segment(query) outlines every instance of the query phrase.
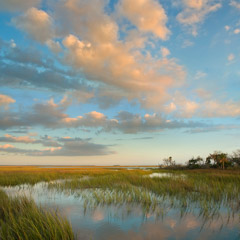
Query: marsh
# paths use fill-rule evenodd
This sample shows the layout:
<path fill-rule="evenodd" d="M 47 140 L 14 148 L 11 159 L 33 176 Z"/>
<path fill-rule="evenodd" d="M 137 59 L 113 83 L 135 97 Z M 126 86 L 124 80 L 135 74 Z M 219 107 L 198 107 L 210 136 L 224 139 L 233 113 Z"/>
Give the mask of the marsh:
<path fill-rule="evenodd" d="M 200 170 L 202 171 L 170 171 L 153 169 L 148 171 L 141 169 L 130 170 L 123 169 L 116 171 L 112 169 L 73 169 L 47 169 L 23 169 L 16 172 L 10 170 L 1 172 L 1 180 L 2 190 L 11 198 L 19 198 L 23 197 L 33 200 L 37 206 L 48 212 L 55 212 L 64 219 L 66 219 L 71 226 L 75 239 L 150 239 L 238 239 L 240 231 L 239 225 L 240 221 L 240 177 L 238 171 Z M 14 181 L 15 177 L 19 178 L 18 182 Z"/>

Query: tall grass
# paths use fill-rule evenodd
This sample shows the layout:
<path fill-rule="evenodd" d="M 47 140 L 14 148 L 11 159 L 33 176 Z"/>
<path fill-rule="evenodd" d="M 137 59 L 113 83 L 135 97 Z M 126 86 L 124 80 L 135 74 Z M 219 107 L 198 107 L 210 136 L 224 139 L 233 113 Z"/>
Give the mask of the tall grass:
<path fill-rule="evenodd" d="M 18 166 L 20 167 L 0 167 L 0 186 L 13 186 L 23 184 L 29 184 L 33 185 L 39 182 L 43 181 L 47 182 L 59 179 L 78 178 L 86 175 L 90 176 L 95 175 L 93 176 L 108 174 L 114 171 L 113 170 L 94 168 L 89 169 L 87 168 L 49 168 L 29 167 L 25 167 Z"/>
<path fill-rule="evenodd" d="M 218 210 L 223 207 L 230 213 L 239 213 L 240 209 L 240 176 L 239 172 L 213 171 L 177 171 L 171 172 L 180 177 L 172 177 L 151 178 L 147 176 L 145 171 L 121 171 L 106 175 L 99 175 L 80 180 L 76 179 L 59 183 L 51 183 L 47 186 L 52 189 L 57 189 L 60 191 L 68 191 L 85 196 L 87 203 L 100 204 L 116 204 L 133 203 L 140 204 L 144 208 L 153 210 L 158 206 L 163 209 L 169 207 L 176 207 L 184 210 L 199 209 L 199 213 L 207 217 L 218 213 Z M 82 192 L 83 189 L 88 189 L 88 194 L 83 195 Z M 181 176 L 185 173 L 185 177 Z"/>
<path fill-rule="evenodd" d="M 33 200 L 27 199 L 26 197 L 16 198 L 11 198 L 7 196 L 4 192 L 0 190 L 0 240 L 43 240 L 49 239 L 64 240 L 70 240 L 74 239 L 74 235 L 70 224 L 67 220 L 59 215 L 55 212 L 49 212 L 44 210 L 40 207 L 37 207 Z"/>
<path fill-rule="evenodd" d="M 228 170 L 224 171 L 220 170 L 157 170 L 148 171 L 140 170 L 132 170 L 130 171 L 122 169 L 118 171 L 114 171 L 110 169 L 85 169 L 81 168 L 61 169 L 53 169 L 25 168 L 20 168 L 0 169 L 0 185 L 4 186 L 9 185 L 16 185 L 25 183 L 34 184 L 41 181 L 47 181 L 49 189 L 54 189 L 60 191 L 66 191 L 77 196 L 84 197 L 86 201 L 85 206 L 89 205 L 104 204 L 123 204 L 127 203 L 140 205 L 145 209 L 155 211 L 155 209 L 169 209 L 173 207 L 179 208 L 182 212 L 194 209 L 198 209 L 200 215 L 210 217 L 215 214 L 218 214 L 219 209 L 224 208 L 231 214 L 239 214 L 240 210 L 240 171 L 234 170 Z M 153 172 L 169 172 L 178 177 L 149 178 L 147 175 Z M 56 179 L 68 179 L 68 181 L 56 182 L 50 182 Z M 84 194 L 86 188 L 88 193 Z"/>

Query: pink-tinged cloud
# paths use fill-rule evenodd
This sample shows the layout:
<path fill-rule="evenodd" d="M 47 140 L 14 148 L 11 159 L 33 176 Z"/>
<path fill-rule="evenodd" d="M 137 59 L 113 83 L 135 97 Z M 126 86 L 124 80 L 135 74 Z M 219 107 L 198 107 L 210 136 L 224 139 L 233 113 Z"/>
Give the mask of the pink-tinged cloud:
<path fill-rule="evenodd" d="M 16 148 L 12 145 L 10 144 L 6 144 L 4 145 L 0 145 L 0 149 L 4 150 L 9 149 L 11 149 Z"/>
<path fill-rule="evenodd" d="M 33 7 L 29 9 L 24 13 L 24 14 L 17 17 L 12 20 L 13 24 L 18 28 L 26 32 L 29 36 L 38 41 L 42 43 L 44 43 L 49 40 L 54 36 L 54 34 L 52 26 L 52 18 L 44 11 Z"/>
<path fill-rule="evenodd" d="M 145 32 L 152 33 L 156 36 L 164 40 L 166 40 L 170 34 L 170 30 L 168 29 L 166 25 L 167 21 L 167 16 L 162 6 L 158 1 L 154 0 L 141 0 L 137 1 L 133 0 L 120 0 L 118 7 L 118 9 L 119 13 L 127 18 L 141 31 Z"/>
<path fill-rule="evenodd" d="M 81 69 L 88 78 L 108 85 L 109 87 L 113 87 L 117 91 L 119 96 L 127 98 L 130 102 L 133 99 L 138 99 L 143 106 L 149 108 L 159 108 L 169 97 L 168 92 L 168 88 L 180 86 L 184 82 L 185 76 L 184 68 L 176 63 L 174 59 L 164 59 L 156 60 L 149 55 L 147 58 L 138 52 L 134 53 L 128 46 L 121 42 L 110 42 L 106 44 L 91 45 L 82 41 L 77 36 L 69 35 L 63 40 L 63 44 L 66 48 L 66 61 L 77 69 Z"/>
<path fill-rule="evenodd" d="M 32 156 L 92 156 L 105 155 L 114 154 L 115 152 L 111 150 L 109 145 L 98 144 L 90 142 L 90 139 L 82 140 L 84 139 L 76 138 L 61 138 L 57 140 L 58 145 L 45 148 L 41 150 L 34 149 L 32 148 L 31 150 L 27 149 L 17 148 L 9 144 L 1 145 L 0 146 L 0 152 L 4 152 L 8 153 L 25 155 Z"/>
<path fill-rule="evenodd" d="M 74 35 L 80 36 L 84 40 L 84 44 L 88 45 L 88 43 L 95 44 L 101 44 L 116 41 L 118 36 L 118 25 L 109 15 L 105 13 L 105 9 L 107 1 L 101 0 L 82 1 L 70 0 L 66 0 L 64 4 L 60 1 L 56 6 L 56 11 L 55 15 L 57 19 L 61 24 L 63 33 L 74 33 Z"/>
<path fill-rule="evenodd" d="M 168 49 L 164 47 L 161 48 L 161 53 L 164 58 L 168 56 L 169 54 L 170 56 L 170 52 L 169 49 Z"/>
<path fill-rule="evenodd" d="M 6 95 L 0 94 L 0 107 L 8 108 L 9 104 L 15 103 L 16 101 L 12 98 Z"/>
<path fill-rule="evenodd" d="M 31 138 L 28 136 L 19 136 L 17 137 L 9 134 L 5 134 L 4 137 L 0 137 L 0 141 L 11 142 L 27 143 L 32 143 L 36 142 L 36 139 Z"/>

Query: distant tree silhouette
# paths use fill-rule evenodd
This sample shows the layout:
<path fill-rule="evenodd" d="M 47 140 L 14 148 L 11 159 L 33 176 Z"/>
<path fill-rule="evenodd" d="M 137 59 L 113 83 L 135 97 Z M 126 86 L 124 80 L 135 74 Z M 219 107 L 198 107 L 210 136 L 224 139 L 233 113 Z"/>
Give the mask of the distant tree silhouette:
<path fill-rule="evenodd" d="M 232 163 L 237 165 L 240 166 L 240 149 L 239 149 L 235 151 L 234 151 L 231 157 L 231 159 Z"/>
<path fill-rule="evenodd" d="M 211 160 L 213 160 L 215 165 L 215 166 L 220 167 L 222 167 L 222 169 L 226 169 L 225 168 L 226 163 L 228 163 L 227 153 L 223 153 L 219 151 L 215 151 L 213 154 L 209 154 L 209 155 L 206 159 L 206 164 L 210 165 L 211 164 Z"/>
<path fill-rule="evenodd" d="M 196 158 L 194 158 L 194 157 L 190 159 L 187 163 L 187 167 L 192 169 L 196 168 L 200 168 L 201 166 L 202 164 L 203 166 L 203 159 L 199 156 Z"/>
<path fill-rule="evenodd" d="M 174 162 L 171 156 L 168 158 L 164 158 L 163 161 L 164 165 L 168 167 L 170 166 L 174 166 L 176 164 L 175 161 Z"/>

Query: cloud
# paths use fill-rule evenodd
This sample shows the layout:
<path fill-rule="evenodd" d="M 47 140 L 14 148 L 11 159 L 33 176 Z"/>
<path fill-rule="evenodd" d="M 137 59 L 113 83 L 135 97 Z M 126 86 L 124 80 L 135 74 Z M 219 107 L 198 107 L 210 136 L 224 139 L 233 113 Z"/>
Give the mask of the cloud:
<path fill-rule="evenodd" d="M 149 32 L 153 34 L 157 37 L 163 39 L 161 40 L 166 40 L 170 34 L 170 30 L 167 28 L 166 24 L 167 20 L 167 16 L 162 6 L 158 1 L 152 0 L 135 1 L 133 0 L 121 0 L 118 5 L 118 9 L 119 13 L 129 19 L 139 30 L 140 31 L 145 32 Z"/>
<path fill-rule="evenodd" d="M 196 93 L 200 99 L 211 99 L 212 95 L 212 93 L 208 91 L 207 90 L 202 88 L 199 88 L 195 90 Z"/>
<path fill-rule="evenodd" d="M 90 45 L 80 40 L 74 35 L 69 35 L 64 39 L 63 43 L 66 48 L 66 61 L 77 69 L 81 69 L 87 78 L 107 85 L 105 88 L 112 87 L 121 95 L 131 101 L 133 99 L 139 99 L 140 103 L 145 107 L 159 108 L 160 105 L 168 98 L 167 89 L 182 84 L 185 78 L 185 72 L 183 68 L 176 63 L 174 59 L 168 59 L 156 60 L 149 55 L 146 59 L 141 53 L 133 54 L 131 53 L 131 49 L 128 49 L 126 45 L 120 42 L 97 45 Z"/>
<path fill-rule="evenodd" d="M 161 53 L 164 58 L 168 56 L 169 54 L 170 56 L 170 52 L 169 49 L 168 49 L 164 47 L 161 48 Z"/>
<path fill-rule="evenodd" d="M 239 34 L 240 33 L 240 29 L 238 28 L 234 30 L 234 34 Z"/>
<path fill-rule="evenodd" d="M 183 41 L 182 48 L 185 48 L 193 46 L 195 44 L 193 42 L 187 39 L 186 39 Z"/>
<path fill-rule="evenodd" d="M 32 143 L 36 142 L 36 140 L 32 138 L 31 138 L 28 136 L 19 136 L 17 137 L 9 134 L 5 134 L 5 136 L 4 137 L 0 137 L 0 142 L 11 142 L 26 143 Z"/>
<path fill-rule="evenodd" d="M 175 115 L 175 117 L 188 118 L 190 118 L 197 114 L 199 110 L 200 106 L 200 104 L 193 100 L 189 99 L 181 94 L 180 92 L 176 92 L 173 97 L 172 100 L 172 101 L 165 105 L 165 112 Z"/>
<path fill-rule="evenodd" d="M 41 3 L 41 0 L 24 0 L 18 1 L 20 0 L 0 0 L 0 11 L 22 11 L 32 7 L 37 6 Z"/>
<path fill-rule="evenodd" d="M 81 140 L 75 140 L 77 141 L 65 142 L 64 143 L 63 147 L 51 150 L 47 149 L 41 152 L 39 155 L 44 156 L 87 156 L 106 155 L 112 154 L 115 152 L 108 150 L 108 146 L 99 144 L 91 143 L 87 141 Z"/>
<path fill-rule="evenodd" d="M 52 39 L 48 39 L 46 42 L 46 45 L 50 48 L 52 52 L 57 53 L 61 52 L 62 48 L 59 42 L 57 41 L 53 41 Z"/>
<path fill-rule="evenodd" d="M 71 33 L 74 35 L 81 36 L 83 40 L 92 44 L 101 44 L 115 41 L 118 36 L 118 25 L 109 15 L 105 13 L 105 9 L 107 1 L 101 0 L 83 1 L 69 0 L 64 1 L 59 1 L 58 3 L 54 4 L 55 16 L 56 21 L 59 23 L 59 27 L 58 31 L 60 35 L 65 36 Z"/>
<path fill-rule="evenodd" d="M 76 74 L 75 76 L 67 73 L 65 73 L 58 69 L 52 68 L 54 69 L 45 69 L 44 65 L 41 66 L 44 67 L 40 70 L 34 66 L 31 65 L 35 63 L 28 63 L 24 64 L 20 63 L 14 63 L 14 64 L 0 60 L 0 69 L 1 73 L 0 80 L 0 86 L 8 86 L 18 88 L 29 88 L 34 87 L 38 89 L 38 90 L 42 90 L 46 89 L 51 90 L 55 92 L 70 90 L 76 90 L 74 89 L 80 90 L 86 89 L 86 85 L 82 83 L 81 79 Z M 26 58 L 21 60 L 26 61 Z M 33 58 L 31 61 L 35 61 Z"/>
<path fill-rule="evenodd" d="M 134 133 L 160 131 L 165 129 L 201 127 L 205 125 L 199 122 L 195 122 L 179 120 L 172 120 L 172 117 L 184 118 L 199 117 L 204 118 L 227 117 L 231 116 L 236 117 L 240 116 L 240 104 L 234 101 L 220 102 L 216 100 L 211 100 L 209 93 L 201 89 L 196 89 L 197 93 L 199 97 L 199 101 L 192 100 L 185 97 L 180 94 L 176 93 L 172 101 L 165 105 L 164 106 L 163 110 L 167 115 L 172 116 L 170 119 L 164 114 L 160 114 L 156 113 L 152 114 L 146 114 L 143 116 L 125 111 L 121 111 L 113 118 L 109 118 L 102 113 L 95 111 L 90 112 L 79 116 L 73 117 L 65 113 L 72 102 L 71 98 L 65 97 L 56 104 L 53 99 L 43 103 L 36 103 L 26 112 L 23 111 L 19 112 L 0 112 L 0 129 L 9 129 L 17 127 L 29 127 L 38 126 L 51 129 L 58 129 L 65 128 L 69 129 L 76 128 L 95 129 L 96 132 L 111 132 Z M 48 141 L 45 145 L 58 146 L 54 141 L 52 142 Z"/>
<path fill-rule="evenodd" d="M 240 102 L 237 102 L 229 100 L 230 101 L 225 102 L 221 102 L 214 100 L 208 100 L 202 104 L 201 110 L 199 113 L 200 116 L 208 117 L 235 117 L 240 116 Z"/>
<path fill-rule="evenodd" d="M 7 149 L 13 149 L 14 147 L 15 146 L 8 144 L 4 144 L 6 145 L 0 145 L 0 149 L 4 150 Z"/>
<path fill-rule="evenodd" d="M 44 103 L 37 103 L 33 105 L 29 112 L 23 112 L 25 111 L 17 112 L 0 112 L 0 128 L 3 129 L 14 127 L 23 126 L 21 127 L 27 126 L 25 127 L 34 126 L 42 126 L 51 128 L 55 128 L 60 120 L 67 117 L 68 115 L 64 113 L 64 112 L 71 103 L 71 100 L 65 97 L 57 104 L 55 103 L 53 99 L 51 99 L 48 101 Z"/>
<path fill-rule="evenodd" d="M 229 54 L 228 57 L 228 61 L 233 61 L 235 59 L 235 55 L 233 54 Z"/>
<path fill-rule="evenodd" d="M 70 128 L 81 128 L 94 129 L 99 132 L 115 132 L 132 133 L 145 132 L 160 131 L 164 129 L 192 127 L 202 125 L 199 123 L 192 123 L 181 121 L 172 121 L 167 119 L 161 115 L 155 113 L 154 115 L 147 114 L 143 117 L 138 114 L 134 114 L 124 111 L 119 112 L 114 118 L 109 118 L 102 113 L 95 111 L 83 114 L 82 116 L 72 117 L 65 113 L 68 107 L 71 103 L 71 99 L 65 97 L 56 104 L 53 99 L 43 103 L 36 103 L 26 112 L 23 111 L 19 112 L 0 112 L 0 129 L 8 129 L 16 127 L 29 127 L 38 126 L 51 129 Z M 192 105 L 188 105 L 184 107 L 191 112 Z M 54 146 L 59 146 L 54 142 L 49 142 L 45 143 Z M 39 139 L 36 143 L 42 143 Z M 11 137 L 8 134 L 8 139 Z"/>
<path fill-rule="evenodd" d="M 17 148 L 10 144 L 0 145 L 0 152 L 3 152 L 15 154 L 19 154 L 31 156 L 93 156 L 106 155 L 113 154 L 116 152 L 109 150 L 109 145 L 105 145 L 92 143 L 86 140 L 80 139 L 71 139 L 71 141 L 66 141 L 62 144 L 56 147 L 50 147 L 40 150 L 29 149 L 25 149 Z"/>
<path fill-rule="evenodd" d="M 229 5 L 238 9 L 240 9 L 240 3 L 236 1 L 232 0 L 229 4 Z"/>
<path fill-rule="evenodd" d="M 41 52 L 34 48 L 30 46 L 24 47 L 24 48 L 17 45 L 16 44 L 13 39 L 9 42 L 3 41 L 1 50 L 3 55 L 2 60 L 6 60 L 11 61 L 11 64 L 16 63 L 23 65 L 31 65 L 31 66 L 49 68 L 53 67 L 53 60 L 49 58 L 44 56 Z M 15 44 L 13 48 L 13 43 Z"/>
<path fill-rule="evenodd" d="M 229 31 L 230 30 L 230 26 L 227 25 L 224 27 L 226 31 Z"/>
<path fill-rule="evenodd" d="M 24 136 L 14 136 L 10 134 L 5 134 L 5 135 L 0 137 L 0 142 L 11 143 L 16 143 L 33 144 L 39 144 L 43 146 L 52 147 L 60 147 L 59 139 L 55 140 L 47 135 L 44 136 L 39 138 L 33 138 L 29 136 L 31 135 L 36 136 L 36 134 L 29 133 L 28 135 Z"/>
<path fill-rule="evenodd" d="M 182 0 L 183 4 L 183 9 L 177 16 L 177 20 L 182 24 L 187 27 L 190 27 L 192 35 L 197 37 L 198 31 L 198 25 L 204 21 L 207 15 L 218 10 L 222 6 L 221 3 L 217 3 L 216 4 L 214 0 L 200 0 L 196 1 L 188 0 Z"/>
<path fill-rule="evenodd" d="M 25 54 L 18 48 L 6 52 L 4 57 L 14 61 L 15 65 L 3 59 L 0 68 L 2 75 L 0 79 L 0 84 L 7 86 L 20 87 L 35 87 L 57 91 L 71 90 L 73 89 L 85 91 L 84 82 L 100 89 L 107 89 L 107 91 L 95 91 L 100 107 L 106 108 L 118 103 L 123 99 L 127 99 L 129 102 L 138 100 L 143 108 L 159 109 L 170 97 L 168 91 L 183 84 L 186 75 L 185 70 L 174 58 L 168 59 L 157 59 L 151 55 L 149 51 L 140 52 L 146 43 L 151 43 L 150 32 L 165 40 L 169 36 L 169 31 L 166 26 L 167 17 L 163 8 L 158 2 L 153 0 L 138 2 L 134 11 L 139 30 L 133 29 L 129 31 L 125 29 L 126 38 L 121 38 L 122 25 L 114 18 L 114 14 L 110 15 L 106 10 L 107 1 L 80 1 L 68 0 L 53 4 L 51 17 L 46 11 L 35 8 L 31 8 L 21 15 L 13 19 L 13 23 L 19 28 L 27 33 L 35 40 L 46 44 L 54 53 L 59 53 L 62 69 L 66 69 L 66 64 L 72 68 L 74 73 L 71 77 L 66 73 L 61 72 L 60 68 L 56 69 L 56 65 L 41 61 L 37 54 Z M 122 0 L 115 8 L 128 7 L 124 10 L 132 11 L 127 2 Z M 144 23 L 140 24 L 142 11 L 144 11 Z M 42 64 L 44 69 L 35 68 Z M 117 97 L 108 93 L 114 91 Z M 164 50 L 164 56 L 170 55 Z M 141 30 L 146 34 L 142 37 Z M 54 39 L 57 35 L 58 40 Z"/>
<path fill-rule="evenodd" d="M 201 71 L 197 71 L 194 77 L 196 80 L 201 79 L 206 77 L 208 75 L 206 73 Z"/>
<path fill-rule="evenodd" d="M 73 97 L 77 102 L 83 103 L 93 98 L 96 91 L 96 87 L 90 87 L 88 82 L 82 75 L 79 71 L 75 71 L 64 66 L 59 61 L 57 64 L 53 58 L 49 56 L 44 56 L 42 52 L 31 46 L 23 48 L 17 45 L 13 48 L 11 47 L 11 43 L 4 41 L 0 39 L 0 60 L 0 86 L 5 86 L 16 88 L 27 88 L 31 89 L 33 87 L 38 90 L 42 91 L 49 90 L 55 92 L 65 92 Z"/>
<path fill-rule="evenodd" d="M 10 104 L 17 102 L 12 98 L 11 97 L 6 95 L 0 94 L 0 107 L 5 107 L 3 108 L 7 109 L 9 105 Z"/>
<path fill-rule="evenodd" d="M 165 25 L 167 17 L 163 8 L 157 1 L 145 1 L 134 3 L 135 15 L 136 19 L 141 18 L 142 10 L 144 15 L 144 24 L 139 24 L 139 31 L 135 29 L 128 30 L 124 28 L 118 18 L 115 18 L 115 12 L 111 14 L 107 11 L 107 1 L 101 1 L 97 0 L 89 1 L 80 1 L 68 0 L 66 1 L 61 1 L 53 6 L 55 29 L 56 35 L 60 37 L 63 47 L 64 63 L 82 73 L 82 77 L 86 78 L 91 83 L 108 90 L 99 92 L 99 98 L 105 102 L 99 105 L 104 108 L 112 106 L 123 99 L 127 99 L 129 102 L 138 99 L 143 107 L 150 107 L 156 109 L 169 98 L 168 89 L 176 87 L 184 83 L 185 77 L 185 69 L 177 63 L 177 59 L 165 59 L 159 60 L 152 56 L 149 51 L 142 52 L 139 50 L 152 41 L 149 33 L 157 34 L 163 39 L 167 38 L 169 31 Z M 118 8 L 125 6 L 128 1 L 122 1 L 114 7 Z M 118 97 L 108 96 L 110 91 L 116 92 Z"/>
<path fill-rule="evenodd" d="M 196 133 L 213 132 L 225 130 L 235 130 L 240 128 L 240 126 L 238 125 L 217 125 L 215 126 L 211 126 L 201 127 L 197 127 L 193 129 L 186 130 L 186 133 Z"/>
<path fill-rule="evenodd" d="M 12 18 L 12 23 L 18 28 L 24 31 L 31 37 L 35 40 L 44 43 L 49 40 L 54 36 L 54 34 L 52 26 L 52 18 L 44 11 L 33 7 L 29 9 L 25 12 L 25 13 L 13 19 Z"/>
<path fill-rule="evenodd" d="M 207 118 L 230 117 L 236 117 L 240 116 L 240 103 L 235 101 L 230 100 L 225 102 L 223 102 L 216 100 L 212 100 L 211 98 L 211 94 L 207 92 L 205 92 L 201 90 L 198 94 L 198 96 L 202 99 L 199 99 L 199 101 L 187 99 L 187 98 L 177 94 L 173 100 L 172 102 L 167 105 L 166 106 L 166 112 L 176 117 L 185 118 L 199 117 L 203 118 Z"/>

